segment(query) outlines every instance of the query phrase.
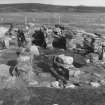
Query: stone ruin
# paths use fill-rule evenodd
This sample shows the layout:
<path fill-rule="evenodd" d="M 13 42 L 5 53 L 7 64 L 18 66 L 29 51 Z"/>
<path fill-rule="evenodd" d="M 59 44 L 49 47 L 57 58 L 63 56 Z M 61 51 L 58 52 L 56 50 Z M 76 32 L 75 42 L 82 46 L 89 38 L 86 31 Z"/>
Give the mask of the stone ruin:
<path fill-rule="evenodd" d="M 57 67 L 56 69 L 53 66 L 53 70 L 57 71 L 57 70 L 61 70 L 61 72 L 65 72 L 66 70 L 69 74 L 69 78 L 68 79 L 63 79 L 61 78 L 57 80 L 55 80 L 51 82 L 43 82 L 42 84 L 37 81 L 35 72 L 34 71 L 32 66 L 32 62 L 30 62 L 30 55 L 28 54 L 22 56 L 29 58 L 25 61 L 23 61 L 19 60 L 18 69 L 19 69 L 21 73 L 20 77 L 21 76 L 22 81 L 28 85 L 28 86 L 32 86 L 37 87 L 43 86 L 51 88 L 51 87 L 60 88 L 68 88 L 85 87 L 90 87 L 90 86 L 94 87 L 98 87 L 104 85 L 105 85 L 105 66 L 104 68 L 105 60 L 105 54 L 104 49 L 105 51 L 104 45 L 105 47 L 105 42 L 104 38 L 100 36 L 100 37 L 93 33 L 89 33 L 84 31 L 85 30 L 71 29 L 65 31 L 64 33 L 68 32 L 66 35 L 71 34 L 73 37 L 72 36 L 70 42 L 68 45 L 68 50 L 70 47 L 70 50 L 74 51 L 74 54 L 76 50 L 77 51 L 76 54 L 78 54 L 80 56 L 84 56 L 84 60 L 82 64 L 82 61 L 81 61 L 83 57 L 81 57 L 79 58 L 80 62 L 78 60 L 78 63 L 81 63 L 82 67 L 77 67 L 73 64 L 75 63 L 73 61 L 72 64 L 68 64 L 68 67 L 67 64 L 63 62 L 65 61 L 58 63 L 55 63 Z M 12 87 L 13 84 L 16 84 L 16 78 L 11 78 L 9 74 L 9 73 L 5 73 L 3 74 L 4 78 L 8 78 L 4 80 L 6 84 L 6 81 L 9 81 L 7 87 Z M 50 79 L 50 77 L 49 73 L 43 73 L 39 76 L 45 77 L 49 76 Z M 69 56 L 65 54 L 64 53 L 65 58 L 73 57 L 74 56 Z M 3 71 L 8 70 L 5 72 L 8 72 L 9 66 Z M 65 80 L 66 82 L 67 83 L 61 82 Z M 0 74 L 0 81 L 2 77 Z M 58 78 L 60 74 L 58 72 Z M 4 76 L 6 74 L 8 74 L 7 76 Z M 2 75 L 2 68 L 1 71 L 1 72 Z M 78 56 L 75 57 L 78 58 Z M 48 61 L 51 62 L 51 60 Z M 64 77 L 64 75 L 61 76 Z M 69 32 L 67 31 L 70 31 L 70 33 Z M 93 42 L 91 41 L 94 40 Z M 62 61 L 62 59 L 60 60 Z M 13 82 L 11 82 L 12 80 Z M 12 85 L 10 84 L 12 83 Z"/>

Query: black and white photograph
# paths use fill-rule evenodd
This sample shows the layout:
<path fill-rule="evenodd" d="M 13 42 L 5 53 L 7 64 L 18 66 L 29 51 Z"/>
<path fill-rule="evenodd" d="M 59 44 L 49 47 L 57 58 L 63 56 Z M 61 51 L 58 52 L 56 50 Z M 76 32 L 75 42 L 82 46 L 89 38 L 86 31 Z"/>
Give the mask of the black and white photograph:
<path fill-rule="evenodd" d="M 105 0 L 0 0 L 0 105 L 105 105 Z"/>

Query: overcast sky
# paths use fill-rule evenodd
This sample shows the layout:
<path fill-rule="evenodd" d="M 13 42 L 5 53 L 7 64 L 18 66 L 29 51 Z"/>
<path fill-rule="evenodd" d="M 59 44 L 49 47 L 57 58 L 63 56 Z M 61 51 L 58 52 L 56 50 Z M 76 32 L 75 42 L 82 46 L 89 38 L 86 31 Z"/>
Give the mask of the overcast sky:
<path fill-rule="evenodd" d="M 95 6 L 105 6 L 105 0 L 0 0 L 0 4 L 9 3 L 38 3 L 51 4 L 64 5 L 82 5 Z"/>

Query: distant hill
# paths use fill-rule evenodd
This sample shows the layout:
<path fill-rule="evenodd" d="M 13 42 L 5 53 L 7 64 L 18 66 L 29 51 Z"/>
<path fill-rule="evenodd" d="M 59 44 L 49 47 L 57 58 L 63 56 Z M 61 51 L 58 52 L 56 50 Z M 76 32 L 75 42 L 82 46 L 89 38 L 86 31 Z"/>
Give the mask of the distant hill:
<path fill-rule="evenodd" d="M 81 6 L 65 6 L 51 5 L 46 4 L 32 3 L 26 3 L 22 4 L 0 4 L 0 12 L 77 12 L 84 13 L 88 13 L 99 12 L 97 13 L 105 12 L 105 7 L 95 7 Z"/>

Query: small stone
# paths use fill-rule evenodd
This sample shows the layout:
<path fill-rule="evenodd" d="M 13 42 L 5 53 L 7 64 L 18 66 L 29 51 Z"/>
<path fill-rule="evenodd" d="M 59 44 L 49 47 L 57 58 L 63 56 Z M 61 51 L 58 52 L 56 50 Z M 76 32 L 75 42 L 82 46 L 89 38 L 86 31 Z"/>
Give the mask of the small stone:
<path fill-rule="evenodd" d="M 90 59 L 86 59 L 86 63 L 90 63 Z"/>
<path fill-rule="evenodd" d="M 29 86 L 35 86 L 39 84 L 38 81 L 31 81 L 33 82 L 29 82 Z"/>
<path fill-rule="evenodd" d="M 97 82 L 91 82 L 91 84 L 90 82 L 91 86 L 96 88 L 100 86 L 102 86 Z"/>
<path fill-rule="evenodd" d="M 70 88 L 74 89 L 76 86 L 74 84 L 70 83 L 66 85 L 66 88 Z"/>
<path fill-rule="evenodd" d="M 59 83 L 58 81 L 55 81 L 51 83 L 51 86 L 56 88 L 60 88 Z"/>
<path fill-rule="evenodd" d="M 45 81 L 40 83 L 40 87 L 51 87 L 51 84 L 49 82 Z"/>

